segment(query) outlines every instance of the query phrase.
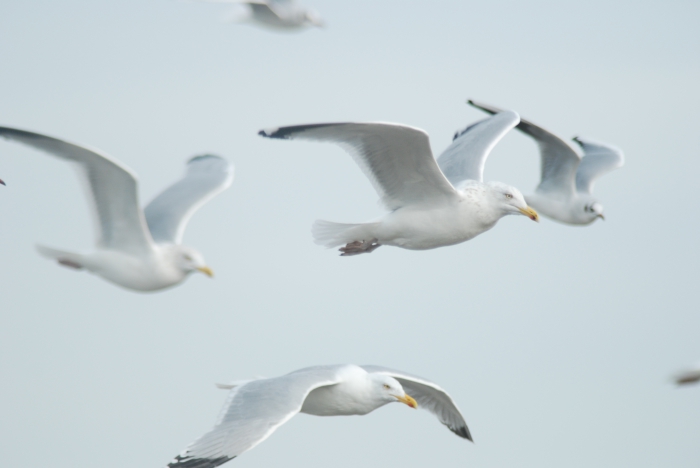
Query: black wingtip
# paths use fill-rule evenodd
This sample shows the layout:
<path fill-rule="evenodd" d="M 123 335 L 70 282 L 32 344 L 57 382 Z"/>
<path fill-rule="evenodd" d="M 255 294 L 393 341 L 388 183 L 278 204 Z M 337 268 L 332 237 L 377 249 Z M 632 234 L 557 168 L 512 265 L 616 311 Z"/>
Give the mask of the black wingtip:
<path fill-rule="evenodd" d="M 1 178 L 0 180 L 0 184 L 3 184 L 1 185 L 6 186 L 6 184 Z"/>
<path fill-rule="evenodd" d="M 288 133 L 283 131 L 279 128 L 270 128 L 268 129 L 263 129 L 258 132 L 258 135 L 268 138 L 279 139 L 283 139 L 287 138 Z"/>
<path fill-rule="evenodd" d="M 468 99 L 467 102 L 468 104 L 473 106 L 476 107 L 477 107 L 477 106 L 473 100 L 472 99 Z"/>
<path fill-rule="evenodd" d="M 452 430 L 457 435 L 468 440 L 473 443 L 474 443 L 474 441 L 469 430 L 467 426 L 466 425 Z"/>
<path fill-rule="evenodd" d="M 581 146 L 583 146 L 583 142 L 580 140 L 579 136 L 576 136 L 572 138 L 572 140 Z"/>
<path fill-rule="evenodd" d="M 188 456 L 177 455 L 167 466 L 167 468 L 214 468 L 227 462 L 235 458 L 236 457 L 231 457 L 223 456 L 215 458 L 192 458 Z"/>

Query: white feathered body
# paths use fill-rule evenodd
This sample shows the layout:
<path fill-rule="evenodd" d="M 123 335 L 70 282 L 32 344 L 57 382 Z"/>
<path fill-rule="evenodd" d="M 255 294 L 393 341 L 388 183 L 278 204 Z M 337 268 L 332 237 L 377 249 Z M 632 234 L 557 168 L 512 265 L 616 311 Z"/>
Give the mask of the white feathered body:
<path fill-rule="evenodd" d="M 392 212 L 375 222 L 354 225 L 320 222 L 313 228 L 317 243 L 332 248 L 349 242 L 376 239 L 378 243 L 413 250 L 424 250 L 457 244 L 469 240 L 493 227 L 504 214 L 488 205 L 490 189 L 487 184 L 469 180 L 458 192 L 459 196 L 453 202 L 447 203 L 429 203 L 405 206 Z M 334 233 L 331 224 L 338 227 Z"/>
<path fill-rule="evenodd" d="M 67 260 L 107 280 L 125 288 L 140 291 L 156 291 L 175 286 L 183 281 L 187 277 L 188 273 L 179 268 L 174 251 L 174 246 L 156 244 L 150 255 L 146 256 L 138 256 L 115 250 L 99 249 L 87 254 L 72 253 L 42 246 L 37 247 L 41 254 L 47 257 L 62 260 Z"/>
<path fill-rule="evenodd" d="M 312 390 L 306 398 L 300 412 L 313 415 L 322 416 L 365 415 L 388 403 L 374 398 L 373 387 L 366 371 L 357 366 L 349 365 L 342 368 L 339 372 L 343 381 L 334 385 L 325 386 Z"/>

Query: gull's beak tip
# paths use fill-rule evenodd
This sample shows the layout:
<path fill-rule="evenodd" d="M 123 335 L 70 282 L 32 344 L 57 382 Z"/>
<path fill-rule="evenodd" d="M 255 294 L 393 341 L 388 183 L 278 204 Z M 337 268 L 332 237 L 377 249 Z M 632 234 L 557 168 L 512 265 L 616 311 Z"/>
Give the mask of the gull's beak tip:
<path fill-rule="evenodd" d="M 539 215 L 535 210 L 528 206 L 525 208 L 519 208 L 519 211 L 524 215 L 536 222 L 539 222 Z"/>
<path fill-rule="evenodd" d="M 214 276 L 213 270 L 210 268 L 206 266 L 202 267 L 198 267 L 197 270 L 202 273 L 206 275 L 211 278 L 212 277 Z"/>
<path fill-rule="evenodd" d="M 399 401 L 403 403 L 412 408 L 417 409 L 418 405 L 415 399 L 410 396 L 406 394 L 405 395 L 400 397 L 396 397 L 398 401 Z"/>

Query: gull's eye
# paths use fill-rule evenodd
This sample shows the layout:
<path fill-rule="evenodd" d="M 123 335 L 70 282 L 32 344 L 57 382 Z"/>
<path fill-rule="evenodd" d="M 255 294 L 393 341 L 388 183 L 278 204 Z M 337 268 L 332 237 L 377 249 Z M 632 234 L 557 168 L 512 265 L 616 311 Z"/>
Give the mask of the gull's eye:
<path fill-rule="evenodd" d="M 509 193 L 506 193 L 505 196 L 506 198 L 511 199 L 513 198 L 513 195 Z"/>
<path fill-rule="evenodd" d="M 390 385 L 387 384 L 383 384 L 383 387 L 388 390 L 389 389 L 391 388 Z"/>

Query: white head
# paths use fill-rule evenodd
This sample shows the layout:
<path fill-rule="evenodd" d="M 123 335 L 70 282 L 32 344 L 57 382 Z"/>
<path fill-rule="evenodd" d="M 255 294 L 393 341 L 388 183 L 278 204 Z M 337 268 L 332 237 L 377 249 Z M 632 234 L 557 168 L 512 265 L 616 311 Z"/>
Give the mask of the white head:
<path fill-rule="evenodd" d="M 197 251 L 189 247 L 181 245 L 172 245 L 171 248 L 171 256 L 175 264 L 186 274 L 198 271 L 205 274 L 210 277 L 213 277 L 213 272 L 206 264 L 201 254 Z"/>
<path fill-rule="evenodd" d="M 603 211 L 603 205 L 593 199 L 589 199 L 584 201 L 579 209 L 583 212 L 578 214 L 584 218 L 586 223 L 591 223 L 599 218 L 604 220 Z"/>
<path fill-rule="evenodd" d="M 539 222 L 539 215 L 535 210 L 529 207 L 520 191 L 514 187 L 498 182 L 489 182 L 485 184 L 491 189 L 490 193 L 492 202 L 496 206 L 502 210 L 503 215 L 520 214 L 528 217 L 534 221 Z"/>
<path fill-rule="evenodd" d="M 384 403 L 389 403 L 398 401 L 407 405 L 412 408 L 417 408 L 417 402 L 413 398 L 406 394 L 401 384 L 395 379 L 387 375 L 375 373 L 368 374 L 372 386 L 371 388 L 372 394 L 375 399 Z"/>

